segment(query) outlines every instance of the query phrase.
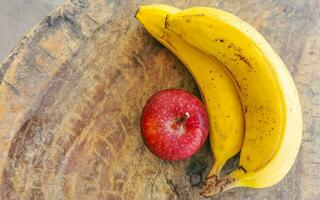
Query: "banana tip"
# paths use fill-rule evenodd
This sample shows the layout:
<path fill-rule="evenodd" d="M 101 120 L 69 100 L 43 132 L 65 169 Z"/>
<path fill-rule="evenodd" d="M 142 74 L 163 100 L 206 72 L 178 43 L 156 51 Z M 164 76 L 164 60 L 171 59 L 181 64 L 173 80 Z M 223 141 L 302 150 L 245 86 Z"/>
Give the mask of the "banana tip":
<path fill-rule="evenodd" d="M 137 16 L 140 11 L 141 7 L 139 7 L 136 11 L 134 15 L 134 16 L 137 20 Z"/>
<path fill-rule="evenodd" d="M 165 27 L 164 25 L 165 29 L 167 29 L 168 25 L 168 16 L 170 15 L 166 15 L 165 20 Z"/>

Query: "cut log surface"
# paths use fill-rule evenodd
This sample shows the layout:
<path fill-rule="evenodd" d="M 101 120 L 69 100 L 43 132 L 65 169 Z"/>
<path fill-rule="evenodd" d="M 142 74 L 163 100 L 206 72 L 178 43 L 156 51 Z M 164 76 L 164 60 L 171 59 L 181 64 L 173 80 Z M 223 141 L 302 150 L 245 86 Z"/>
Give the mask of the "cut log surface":
<path fill-rule="evenodd" d="M 150 36 L 134 18 L 135 12 L 140 4 L 158 3 L 157 1 L 117 0 L 69 0 L 44 19 L 21 40 L 0 67 L 0 199 L 86 199 L 90 200 L 101 199 L 143 200 L 148 199 L 204 199 L 199 196 L 200 186 L 192 180 L 205 177 L 213 161 L 208 143 L 194 156 L 188 160 L 175 162 L 163 161 L 154 156 L 145 146 L 141 137 L 139 123 L 142 108 L 147 99 L 158 90 L 168 88 L 183 88 L 198 95 L 198 90 L 193 78 L 177 58 Z M 298 88 L 303 108 L 304 126 L 303 140 L 299 155 L 294 166 L 288 175 L 278 184 L 273 187 L 262 189 L 236 188 L 212 198 L 228 200 L 235 199 L 265 199 L 298 200 L 302 199 L 315 200 L 320 199 L 320 69 L 320 2 L 297 0 L 282 1 L 268 0 L 248 1 L 244 0 L 212 1 L 203 0 L 175 1 L 164 0 L 160 2 L 183 8 L 194 6 L 209 6 L 221 8 L 237 15 L 260 31 L 284 60 L 292 74 Z"/>

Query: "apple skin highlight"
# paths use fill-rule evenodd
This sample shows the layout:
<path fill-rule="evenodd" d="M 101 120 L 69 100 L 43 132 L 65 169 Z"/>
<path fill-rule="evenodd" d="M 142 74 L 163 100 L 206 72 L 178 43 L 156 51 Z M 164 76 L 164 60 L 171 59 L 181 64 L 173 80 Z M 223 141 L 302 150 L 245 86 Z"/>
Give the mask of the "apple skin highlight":
<path fill-rule="evenodd" d="M 162 159 L 167 160 L 183 160 L 189 158 L 199 150 L 203 145 L 208 135 L 208 117 L 203 103 L 195 96 L 181 89 L 166 89 L 158 92 L 151 96 L 144 107 L 141 117 L 140 125 L 143 138 L 150 151 Z"/>

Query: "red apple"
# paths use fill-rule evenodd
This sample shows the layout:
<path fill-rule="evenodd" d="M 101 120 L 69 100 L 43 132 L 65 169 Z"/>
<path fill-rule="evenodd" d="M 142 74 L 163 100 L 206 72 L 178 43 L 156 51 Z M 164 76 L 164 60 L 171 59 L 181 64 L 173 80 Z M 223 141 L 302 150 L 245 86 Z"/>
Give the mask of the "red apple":
<path fill-rule="evenodd" d="M 182 160 L 188 158 L 198 151 L 203 145 L 208 135 L 208 120 L 205 108 L 201 101 L 193 95 L 181 89 L 166 89 L 168 90 L 163 90 L 156 93 L 148 100 L 143 110 L 140 123 L 141 127 L 141 131 L 145 142 L 148 147 L 154 154 L 163 159 L 168 160 Z"/>

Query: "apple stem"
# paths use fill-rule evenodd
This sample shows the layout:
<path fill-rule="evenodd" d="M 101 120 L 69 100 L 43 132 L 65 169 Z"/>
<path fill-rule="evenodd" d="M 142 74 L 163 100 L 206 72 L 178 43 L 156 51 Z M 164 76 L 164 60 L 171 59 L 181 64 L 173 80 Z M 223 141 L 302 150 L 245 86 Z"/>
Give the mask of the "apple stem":
<path fill-rule="evenodd" d="M 185 112 L 182 117 L 181 117 L 176 120 L 176 124 L 179 126 L 181 126 L 183 122 L 185 122 L 190 116 L 191 115 L 187 112 Z"/>

